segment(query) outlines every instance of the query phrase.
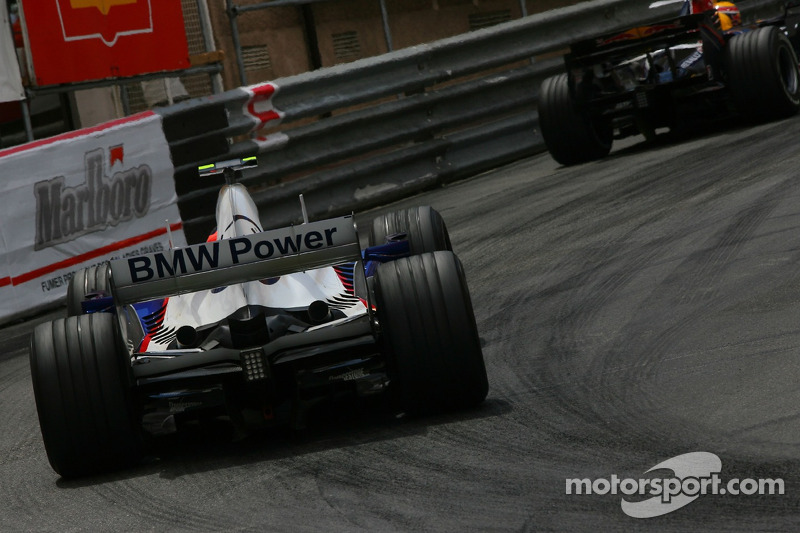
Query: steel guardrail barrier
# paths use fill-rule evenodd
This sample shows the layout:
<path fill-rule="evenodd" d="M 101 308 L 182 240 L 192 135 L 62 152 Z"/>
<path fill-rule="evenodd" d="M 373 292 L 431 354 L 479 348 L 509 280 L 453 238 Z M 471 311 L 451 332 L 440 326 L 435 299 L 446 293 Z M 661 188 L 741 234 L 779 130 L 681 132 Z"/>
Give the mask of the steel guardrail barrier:
<path fill-rule="evenodd" d="M 311 217 L 334 216 L 374 206 L 540 152 L 545 148 L 538 130 L 537 100 L 540 81 L 564 68 L 561 59 L 531 60 L 546 54 L 559 55 L 571 42 L 646 24 L 674 16 L 679 4 L 649 10 L 647 0 L 595 0 L 535 15 L 458 36 L 381 55 L 184 102 L 160 110 L 176 171 L 175 178 L 184 228 L 191 243 L 202 239 L 213 227 L 213 215 L 219 182 L 197 178 L 196 166 L 228 156 L 259 155 L 259 168 L 245 172 L 244 181 L 252 189 L 266 229 L 301 219 L 296 194 L 303 193 Z M 773 0 L 738 1 L 746 21 L 778 14 L 784 3 Z"/>

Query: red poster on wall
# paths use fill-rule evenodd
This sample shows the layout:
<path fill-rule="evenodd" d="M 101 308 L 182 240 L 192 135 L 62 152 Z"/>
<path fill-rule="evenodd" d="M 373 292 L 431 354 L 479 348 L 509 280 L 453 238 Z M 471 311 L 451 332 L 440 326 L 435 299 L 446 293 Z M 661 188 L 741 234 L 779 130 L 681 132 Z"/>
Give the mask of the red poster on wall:
<path fill-rule="evenodd" d="M 189 67 L 188 51 L 180 0 L 22 0 L 21 4 L 33 67 L 33 82 L 39 86 L 130 76 L 146 73 L 177 70 Z"/>

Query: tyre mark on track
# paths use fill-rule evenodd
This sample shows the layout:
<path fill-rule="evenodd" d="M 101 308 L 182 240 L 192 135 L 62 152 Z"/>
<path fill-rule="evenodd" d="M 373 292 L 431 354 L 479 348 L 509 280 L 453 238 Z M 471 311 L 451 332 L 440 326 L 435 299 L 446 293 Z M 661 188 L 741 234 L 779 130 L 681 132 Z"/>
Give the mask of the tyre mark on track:
<path fill-rule="evenodd" d="M 4 408 L 0 415 L 0 427 L 4 428 L 0 441 L 0 467 L 28 457 L 31 449 L 37 446 L 41 447 L 41 440 L 30 378 L 30 374 L 27 357 L 19 357 L 6 360 L 0 368 L 3 372 L 0 376 L 0 397 Z"/>
<path fill-rule="evenodd" d="M 711 238 L 703 251 L 692 254 L 676 268 L 640 306 L 641 314 L 633 323 L 626 325 L 619 337 L 625 344 L 614 347 L 596 359 L 601 368 L 594 368 L 593 375 L 601 376 L 602 392 L 597 400 L 605 409 L 626 414 L 618 417 L 625 422 L 616 425 L 618 430 L 625 428 L 630 433 L 637 434 L 639 439 L 647 439 L 649 430 L 642 431 L 637 428 L 648 428 L 652 420 L 651 412 L 664 412 L 658 401 L 647 389 L 646 384 L 653 384 L 662 370 L 660 363 L 664 362 L 683 336 L 724 303 L 726 295 L 720 292 L 720 281 L 744 246 L 774 210 L 790 188 L 796 185 L 796 180 L 790 179 L 773 186 Z M 613 366 L 616 353 L 629 351 L 633 347 L 634 363 L 621 373 L 603 372 L 602 366 Z M 677 418 L 669 421 L 672 428 L 691 427 L 691 422 Z M 660 324 L 649 333 L 646 324 Z M 661 314 L 664 308 L 672 310 L 669 317 Z M 650 313 L 646 310 L 652 307 L 657 311 Z M 619 387 L 619 383 L 625 383 L 626 387 Z"/>
<path fill-rule="evenodd" d="M 767 218 L 777 206 L 786 191 L 795 184 L 795 179 L 781 183 L 763 196 L 750 208 L 736 217 L 733 222 L 712 239 L 707 253 L 703 253 L 701 261 L 692 261 L 698 265 L 687 264 L 692 273 L 688 278 L 691 282 L 683 285 L 683 290 L 678 296 L 679 303 L 693 303 L 699 300 L 708 301 L 713 299 L 717 296 L 719 289 L 718 281 L 726 269 L 730 267 L 734 259 L 756 230 Z"/>
<path fill-rule="evenodd" d="M 659 409 L 658 400 L 651 397 L 646 388 L 660 369 L 658 364 L 686 328 L 692 325 L 719 304 L 719 281 L 746 244 L 798 180 L 791 178 L 772 186 L 752 202 L 749 207 L 709 239 L 704 250 L 693 254 L 679 264 L 649 295 L 639 302 L 639 313 L 634 314 L 633 321 L 614 334 L 611 342 L 587 336 L 600 315 L 608 311 L 616 296 L 649 266 L 671 252 L 671 245 L 683 237 L 675 233 L 638 245 L 633 238 L 638 228 L 643 232 L 664 217 L 667 211 L 653 212 L 629 231 L 601 247 L 581 249 L 582 267 L 577 269 L 567 261 L 559 264 L 552 271 L 565 270 L 571 274 L 559 283 L 549 285 L 537 295 L 543 299 L 561 293 L 565 305 L 555 312 L 547 352 L 548 361 L 543 374 L 531 375 L 533 388 L 565 380 L 563 366 L 573 371 L 573 387 L 555 387 L 547 391 L 565 418 L 580 422 L 575 430 L 582 435 L 598 431 L 608 436 L 615 446 L 622 446 L 620 439 L 669 447 L 669 439 L 658 442 L 662 438 L 650 423 L 649 413 Z M 698 193 L 712 189 L 704 186 L 687 191 L 670 201 L 676 211 L 682 201 L 694 201 Z M 618 216 L 608 218 L 610 224 L 646 214 L 648 209 L 621 209 Z M 618 354 L 632 352 L 634 362 L 618 372 Z M 759 184 L 738 182 L 725 188 L 726 195 Z M 677 310 L 678 319 L 658 315 L 665 307 Z M 582 231 L 602 231 L 605 226 L 595 226 Z M 671 427 L 680 427 L 686 421 L 671 421 Z M 704 231 L 703 226 L 694 228 L 698 233 Z M 579 360 L 586 362 L 576 367 Z"/>
<path fill-rule="evenodd" d="M 148 481 L 137 476 L 130 479 L 117 479 L 109 483 L 102 483 L 92 486 L 91 490 L 98 499 L 113 507 L 125 506 L 128 512 L 152 527 L 173 528 L 177 527 L 187 531 L 225 531 L 231 526 L 226 516 L 214 511 L 218 506 L 218 499 L 225 493 L 218 490 L 225 484 L 221 483 L 214 488 L 205 488 L 202 483 L 196 483 L 192 476 L 167 480 L 160 478 Z M 175 504 L 175 495 L 180 495 L 180 505 Z M 137 502 L 134 507 L 129 502 Z M 230 480 L 235 486 L 236 480 Z"/>

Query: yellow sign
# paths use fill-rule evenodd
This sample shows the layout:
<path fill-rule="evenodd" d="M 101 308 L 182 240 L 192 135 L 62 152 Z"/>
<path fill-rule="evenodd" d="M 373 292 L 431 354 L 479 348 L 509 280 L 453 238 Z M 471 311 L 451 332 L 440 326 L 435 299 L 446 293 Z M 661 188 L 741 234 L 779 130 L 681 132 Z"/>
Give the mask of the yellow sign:
<path fill-rule="evenodd" d="M 107 15 L 111 8 L 116 5 L 135 4 L 139 0 L 70 0 L 70 4 L 73 9 L 96 7 L 103 15 Z"/>

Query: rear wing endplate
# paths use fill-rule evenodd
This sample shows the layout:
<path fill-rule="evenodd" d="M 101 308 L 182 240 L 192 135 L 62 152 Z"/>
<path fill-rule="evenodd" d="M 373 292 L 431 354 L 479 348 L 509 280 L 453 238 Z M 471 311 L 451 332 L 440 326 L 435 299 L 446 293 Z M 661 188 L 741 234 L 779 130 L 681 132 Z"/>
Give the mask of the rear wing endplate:
<path fill-rule="evenodd" d="M 111 290 L 117 304 L 128 304 L 294 273 L 361 259 L 359 242 L 352 215 L 223 240 L 210 242 L 117 260 L 111 262 Z"/>

